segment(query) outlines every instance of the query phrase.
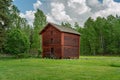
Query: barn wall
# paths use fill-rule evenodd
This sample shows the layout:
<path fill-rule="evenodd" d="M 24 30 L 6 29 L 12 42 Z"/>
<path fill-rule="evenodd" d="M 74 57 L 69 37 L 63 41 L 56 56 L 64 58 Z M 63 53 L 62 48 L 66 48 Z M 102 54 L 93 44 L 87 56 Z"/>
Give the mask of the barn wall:
<path fill-rule="evenodd" d="M 52 55 L 56 58 L 61 58 L 61 32 L 55 28 L 53 27 L 51 26 L 53 25 L 48 25 L 49 27 L 48 26 L 42 34 L 42 41 L 43 45 L 42 43 L 43 47 L 43 57 L 51 57 L 51 48 L 54 48 L 54 55 Z"/>
<path fill-rule="evenodd" d="M 48 57 L 61 58 L 61 47 L 59 46 L 54 46 L 56 45 L 53 46 L 43 47 L 43 57 Z M 54 54 L 52 56 L 51 52 L 51 48 L 54 48 Z"/>
<path fill-rule="evenodd" d="M 64 46 L 62 47 L 63 49 L 63 54 L 64 52 L 63 56 L 66 58 L 79 58 L 79 36 L 74 34 L 64 33 Z"/>
<path fill-rule="evenodd" d="M 49 27 L 45 30 L 47 31 L 44 31 L 43 35 L 42 33 L 43 38 L 42 36 L 43 40 L 43 45 L 47 46 L 48 45 L 60 45 L 61 41 L 61 34 L 58 30 L 53 27 Z M 52 39 L 54 40 L 51 40 Z"/>

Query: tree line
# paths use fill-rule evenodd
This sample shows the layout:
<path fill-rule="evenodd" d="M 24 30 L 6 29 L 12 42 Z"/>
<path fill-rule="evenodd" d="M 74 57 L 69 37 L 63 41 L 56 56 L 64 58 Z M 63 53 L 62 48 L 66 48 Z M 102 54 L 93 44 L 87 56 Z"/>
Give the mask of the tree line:
<path fill-rule="evenodd" d="M 101 17 L 97 17 L 97 19 L 95 20 L 90 17 L 85 23 L 83 28 L 77 28 L 77 29 L 81 34 L 81 54 L 86 55 L 120 55 L 120 17 L 116 15 L 115 18 L 113 15 L 109 15 L 107 18 Z"/>
<path fill-rule="evenodd" d="M 12 4 L 12 0 L 1 0 L 0 3 L 0 53 L 4 53 L 17 55 L 21 53 L 27 54 L 28 53 L 41 53 L 42 51 L 41 44 L 41 37 L 39 34 L 39 33 L 44 27 L 47 23 L 46 17 L 42 10 L 38 9 L 37 10 L 35 14 L 34 13 L 35 17 L 33 24 L 33 26 L 29 25 L 26 19 L 19 16 L 20 14 L 20 12 L 16 6 Z M 62 22 L 61 25 L 63 26 L 72 28 L 79 32 L 81 34 L 80 41 L 80 54 L 83 55 L 120 55 L 120 33 L 119 35 L 120 27 L 120 17 L 116 15 L 115 17 L 111 15 L 106 18 L 100 17 L 99 17 L 95 20 L 90 17 L 85 23 L 83 27 L 79 27 L 81 26 L 76 22 L 72 25 L 68 22 Z"/>
<path fill-rule="evenodd" d="M 38 8 L 35 14 L 34 13 L 35 17 L 34 22 L 33 21 L 33 26 L 29 25 L 26 19 L 25 18 L 21 18 L 20 16 L 20 12 L 16 6 L 12 4 L 12 0 L 0 0 L 0 53 L 4 53 L 17 55 L 21 53 L 29 53 L 30 51 L 34 53 L 36 51 L 40 52 L 41 50 L 41 37 L 39 35 L 39 31 L 42 30 L 42 29 L 46 24 L 47 23 L 45 14 L 40 10 Z"/>
<path fill-rule="evenodd" d="M 84 24 L 84 25 L 82 28 L 76 21 L 73 26 L 68 22 L 62 22 L 61 25 L 66 27 L 70 27 L 74 29 L 80 33 L 81 34 L 80 39 L 80 54 L 83 55 L 120 55 L 120 16 L 116 15 L 117 16 L 109 15 L 109 16 L 105 18 L 103 17 L 97 17 L 96 20 L 95 20 L 90 17 L 88 18 Z"/>

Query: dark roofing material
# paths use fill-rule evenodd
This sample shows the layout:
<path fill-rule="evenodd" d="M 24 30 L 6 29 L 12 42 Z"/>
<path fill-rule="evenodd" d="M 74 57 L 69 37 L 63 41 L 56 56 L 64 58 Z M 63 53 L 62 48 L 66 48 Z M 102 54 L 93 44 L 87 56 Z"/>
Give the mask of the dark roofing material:
<path fill-rule="evenodd" d="M 67 27 L 64 27 L 53 23 L 49 23 L 46 25 L 51 24 L 52 25 L 59 30 L 63 32 L 76 34 L 79 35 L 80 35 L 80 33 L 71 28 Z M 45 28 L 40 32 L 41 34 L 42 32 Z"/>

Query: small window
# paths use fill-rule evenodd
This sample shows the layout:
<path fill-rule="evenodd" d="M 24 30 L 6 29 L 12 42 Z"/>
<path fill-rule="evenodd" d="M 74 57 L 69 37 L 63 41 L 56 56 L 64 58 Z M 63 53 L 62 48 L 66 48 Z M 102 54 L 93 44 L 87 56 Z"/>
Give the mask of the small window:
<path fill-rule="evenodd" d="M 51 54 L 54 54 L 54 48 L 51 48 Z"/>
<path fill-rule="evenodd" d="M 53 43 L 53 38 L 51 38 L 51 43 Z"/>

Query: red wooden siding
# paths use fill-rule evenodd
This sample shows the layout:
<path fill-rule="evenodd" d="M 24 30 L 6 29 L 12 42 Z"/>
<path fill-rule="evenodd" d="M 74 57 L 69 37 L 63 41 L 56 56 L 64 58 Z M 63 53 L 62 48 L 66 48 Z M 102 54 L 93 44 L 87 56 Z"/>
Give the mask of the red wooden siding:
<path fill-rule="evenodd" d="M 71 33 L 69 33 L 61 31 L 52 25 L 50 24 L 48 24 L 43 30 L 41 34 L 42 34 L 42 48 L 43 50 L 42 57 L 46 57 L 61 58 L 79 58 L 79 53 L 80 45 L 79 47 L 80 43 L 80 35 Z"/>
<path fill-rule="evenodd" d="M 65 58 L 79 58 L 79 36 L 74 34 L 66 33 L 64 33 L 64 54 L 63 54 Z"/>
<path fill-rule="evenodd" d="M 43 48 L 43 57 L 50 57 L 51 56 L 57 58 L 61 58 L 61 45 L 60 47 L 61 43 L 61 32 L 53 27 L 54 26 L 50 25 L 49 26 L 42 34 Z M 51 48 L 55 49 L 54 50 L 54 54 L 52 56 L 51 53 Z"/>

